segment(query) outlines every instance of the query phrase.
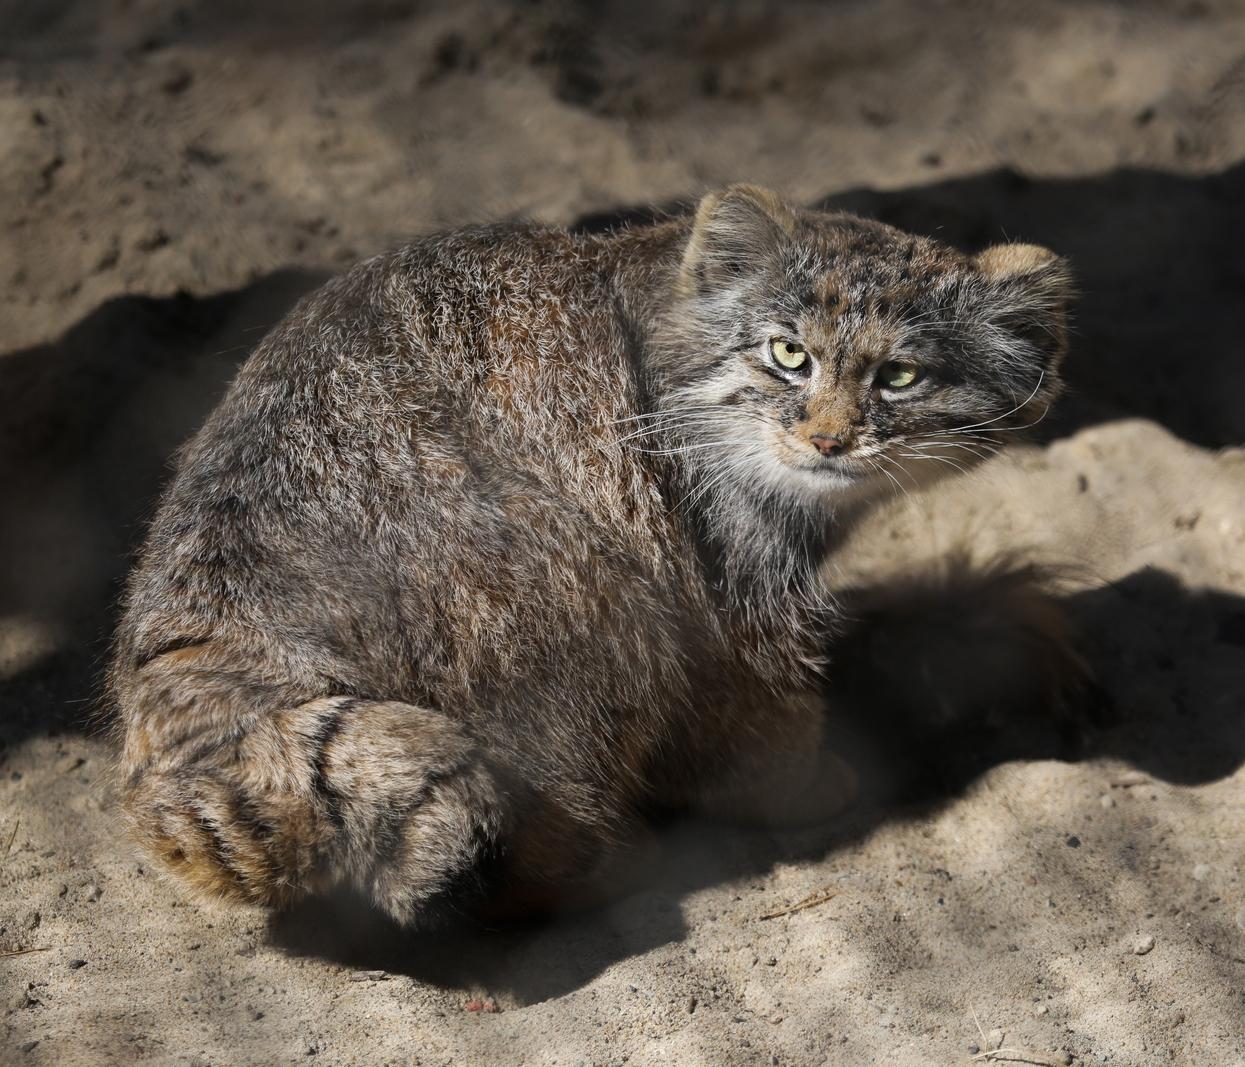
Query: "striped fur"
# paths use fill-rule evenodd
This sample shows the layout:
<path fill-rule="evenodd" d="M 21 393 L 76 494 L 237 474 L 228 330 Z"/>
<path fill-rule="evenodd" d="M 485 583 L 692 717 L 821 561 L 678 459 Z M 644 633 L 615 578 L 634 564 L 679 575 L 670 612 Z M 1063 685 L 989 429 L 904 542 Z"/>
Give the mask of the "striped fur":
<path fill-rule="evenodd" d="M 695 216 L 597 237 L 527 226 L 477 228 L 426 240 L 366 262 L 305 300 L 260 344 L 203 430 L 185 447 L 128 587 L 111 679 L 122 742 L 122 793 L 136 838 L 189 886 L 206 893 L 278 906 L 338 881 L 351 881 L 396 919 L 414 924 L 487 898 L 543 899 L 590 885 L 657 811 L 689 806 L 776 819 L 815 818 L 844 803 L 851 774 L 820 750 L 824 712 L 815 694 L 837 613 L 816 577 L 834 526 L 891 481 L 970 460 L 1049 404 L 1057 389 L 1067 283 L 1063 265 L 1047 252 L 1016 245 L 975 258 L 864 220 L 800 211 L 765 191 L 738 187 L 708 196 Z M 927 362 L 928 383 L 903 402 L 879 397 L 868 376 L 895 352 Z M 776 331 L 798 335 L 813 361 L 804 377 L 780 374 L 766 357 Z M 849 455 L 824 464 L 809 443 L 815 433 L 854 437 Z"/>

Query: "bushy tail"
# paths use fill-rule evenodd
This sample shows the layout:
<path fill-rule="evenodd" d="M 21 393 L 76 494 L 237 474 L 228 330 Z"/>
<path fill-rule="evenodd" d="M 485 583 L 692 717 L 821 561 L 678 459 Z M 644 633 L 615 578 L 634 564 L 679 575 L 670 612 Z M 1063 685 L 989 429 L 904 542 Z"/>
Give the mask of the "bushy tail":
<path fill-rule="evenodd" d="M 1078 653 L 1075 627 L 1055 591 L 1062 577 L 1050 570 L 1003 557 L 983 565 L 961 556 L 945 561 L 936 569 L 844 595 L 844 604 L 852 622 L 833 647 L 829 699 L 845 729 L 867 751 L 863 758 L 886 780 L 882 790 L 907 796 L 959 786 L 994 763 L 1011 758 L 1070 757 L 1079 754 L 1087 728 L 1101 715 L 1104 698 L 1085 659 Z"/>
<path fill-rule="evenodd" d="M 349 880 L 398 922 L 417 923 L 469 898 L 500 844 L 502 807 L 497 784 L 475 745 L 458 724 L 441 713 L 406 704 L 331 695 L 285 707 L 272 707 L 274 687 L 243 682 L 219 649 L 208 643 L 167 653 L 138 668 L 116 685 L 124 731 L 121 784 L 124 806 L 134 834 L 143 847 L 182 881 L 207 894 L 279 906 L 336 882 Z"/>

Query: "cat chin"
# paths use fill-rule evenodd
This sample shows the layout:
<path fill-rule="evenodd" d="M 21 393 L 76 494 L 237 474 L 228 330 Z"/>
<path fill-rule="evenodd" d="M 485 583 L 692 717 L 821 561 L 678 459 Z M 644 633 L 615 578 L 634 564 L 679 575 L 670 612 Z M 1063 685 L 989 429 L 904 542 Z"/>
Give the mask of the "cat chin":
<path fill-rule="evenodd" d="M 882 480 L 876 473 L 846 469 L 794 467 L 785 463 L 775 464 L 770 476 L 776 487 L 790 495 L 805 501 L 835 504 L 848 499 L 864 498 L 878 494 L 883 489 Z"/>

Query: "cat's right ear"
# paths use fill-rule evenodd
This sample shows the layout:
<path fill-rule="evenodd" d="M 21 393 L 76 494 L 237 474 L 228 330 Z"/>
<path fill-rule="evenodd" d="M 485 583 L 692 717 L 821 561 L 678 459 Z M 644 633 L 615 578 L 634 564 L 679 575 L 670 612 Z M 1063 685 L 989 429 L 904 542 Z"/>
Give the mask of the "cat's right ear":
<path fill-rule="evenodd" d="M 690 237 L 679 272 L 678 288 L 681 295 L 688 296 L 728 286 L 755 269 L 766 260 L 796 231 L 796 213 L 780 196 L 765 188 L 740 184 L 707 194 L 698 205 Z"/>

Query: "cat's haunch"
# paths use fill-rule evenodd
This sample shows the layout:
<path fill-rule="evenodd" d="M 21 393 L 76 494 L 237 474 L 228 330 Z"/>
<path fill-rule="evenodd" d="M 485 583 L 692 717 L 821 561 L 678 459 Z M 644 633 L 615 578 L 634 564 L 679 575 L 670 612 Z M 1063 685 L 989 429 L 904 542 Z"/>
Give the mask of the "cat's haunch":
<path fill-rule="evenodd" d="M 1063 261 L 1036 246 L 1002 245 L 973 256 L 871 221 L 798 209 L 766 190 L 740 185 L 704 197 L 694 214 L 600 236 L 523 225 L 474 228 L 426 240 L 365 262 L 303 301 L 257 348 L 206 425 L 184 449 L 128 588 L 110 682 L 123 741 L 122 796 L 134 833 L 175 875 L 207 892 L 274 905 L 346 880 L 401 922 L 427 922 L 449 910 L 551 903 L 583 894 L 656 812 L 689 809 L 770 821 L 819 820 L 848 803 L 852 775 L 821 746 L 824 717 L 819 682 L 836 613 L 818 578 L 832 528 L 877 494 L 972 464 L 1044 413 L 1058 391 L 1070 281 Z"/>

